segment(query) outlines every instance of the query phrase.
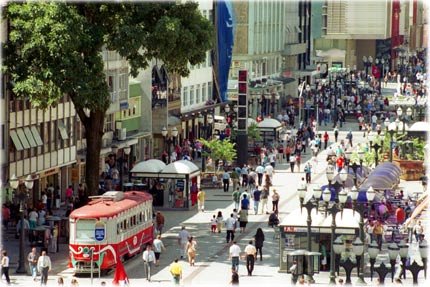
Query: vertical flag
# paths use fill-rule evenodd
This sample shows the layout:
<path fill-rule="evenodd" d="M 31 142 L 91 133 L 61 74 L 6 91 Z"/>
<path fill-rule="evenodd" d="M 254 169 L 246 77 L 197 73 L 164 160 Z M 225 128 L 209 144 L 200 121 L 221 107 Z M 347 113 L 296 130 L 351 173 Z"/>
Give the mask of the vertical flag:
<path fill-rule="evenodd" d="M 232 59 L 232 54 L 234 42 L 234 27 L 235 23 L 233 13 L 233 8 L 230 0 L 221 0 L 217 2 L 216 6 L 217 22 L 216 20 L 217 32 L 217 64 L 218 69 L 217 73 L 220 98 L 222 102 L 227 101 L 227 88 L 229 71 Z"/>

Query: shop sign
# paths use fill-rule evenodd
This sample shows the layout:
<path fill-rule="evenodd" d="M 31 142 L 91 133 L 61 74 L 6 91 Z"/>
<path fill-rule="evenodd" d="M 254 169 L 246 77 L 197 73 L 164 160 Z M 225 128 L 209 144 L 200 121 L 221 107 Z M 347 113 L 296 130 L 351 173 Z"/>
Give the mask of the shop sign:
<path fill-rule="evenodd" d="M 55 168 L 51 169 L 44 171 L 40 173 L 40 177 L 46 177 L 59 173 L 59 168 Z"/>
<path fill-rule="evenodd" d="M 71 171 L 71 181 L 74 182 L 79 182 L 79 168 L 75 167 L 77 168 L 72 168 Z"/>

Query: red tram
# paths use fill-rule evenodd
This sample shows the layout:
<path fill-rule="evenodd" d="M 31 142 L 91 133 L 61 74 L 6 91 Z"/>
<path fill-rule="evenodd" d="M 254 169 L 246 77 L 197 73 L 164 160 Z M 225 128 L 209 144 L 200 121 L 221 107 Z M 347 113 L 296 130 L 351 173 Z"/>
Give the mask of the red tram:
<path fill-rule="evenodd" d="M 149 193 L 132 191 L 128 192 L 109 191 L 100 196 L 93 197 L 91 201 L 86 205 L 73 211 L 70 215 L 70 231 L 69 248 L 70 260 L 76 273 L 87 273 L 91 272 L 91 261 L 95 270 L 101 269 L 101 273 L 113 268 L 118 260 L 125 259 L 138 253 L 144 250 L 146 244 L 152 242 L 153 238 L 152 205 L 152 197 Z M 96 229 L 99 230 L 100 226 L 104 229 L 104 238 L 101 242 L 96 240 Z"/>

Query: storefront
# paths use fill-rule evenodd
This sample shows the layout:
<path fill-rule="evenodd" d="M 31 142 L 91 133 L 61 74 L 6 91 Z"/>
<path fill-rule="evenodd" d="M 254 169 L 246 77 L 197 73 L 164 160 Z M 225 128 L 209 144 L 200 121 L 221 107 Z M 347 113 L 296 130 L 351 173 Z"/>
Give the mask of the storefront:
<path fill-rule="evenodd" d="M 292 211 L 289 215 L 285 217 L 279 225 L 280 231 L 280 239 L 279 243 L 280 257 L 280 272 L 287 272 L 285 269 L 287 265 L 287 254 L 295 250 L 303 249 L 307 249 L 307 210 L 304 208 Z M 332 216 L 326 212 L 317 211 L 315 207 L 311 213 L 311 252 L 321 252 L 322 246 L 324 246 L 328 257 L 330 253 L 331 239 L 331 230 Z M 336 236 L 342 236 L 345 242 L 352 242 L 359 233 L 359 226 L 360 216 L 358 212 L 354 212 L 350 209 L 344 209 L 343 212 L 338 212 L 336 216 L 336 227 L 335 232 Z M 328 262 L 331 259 L 327 258 Z"/>
<path fill-rule="evenodd" d="M 269 146 L 276 142 L 279 138 L 279 134 L 282 129 L 282 125 L 278 120 L 269 118 L 265 118 L 264 120 L 258 123 L 258 126 L 260 133 L 262 144 L 265 146 Z"/>

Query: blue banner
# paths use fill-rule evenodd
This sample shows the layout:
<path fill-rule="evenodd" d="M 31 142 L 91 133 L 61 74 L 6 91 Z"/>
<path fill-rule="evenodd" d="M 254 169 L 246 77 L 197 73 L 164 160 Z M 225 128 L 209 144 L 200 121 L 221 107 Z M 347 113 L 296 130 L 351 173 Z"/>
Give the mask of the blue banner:
<path fill-rule="evenodd" d="M 217 45 L 218 51 L 218 64 L 218 72 L 217 70 L 220 98 L 222 102 L 227 102 L 227 88 L 229 71 L 232 59 L 232 52 L 234 44 L 234 28 L 235 24 L 232 3 L 228 0 L 219 0 L 216 5 L 217 9 L 216 14 L 217 12 L 217 33 L 218 41 Z"/>

